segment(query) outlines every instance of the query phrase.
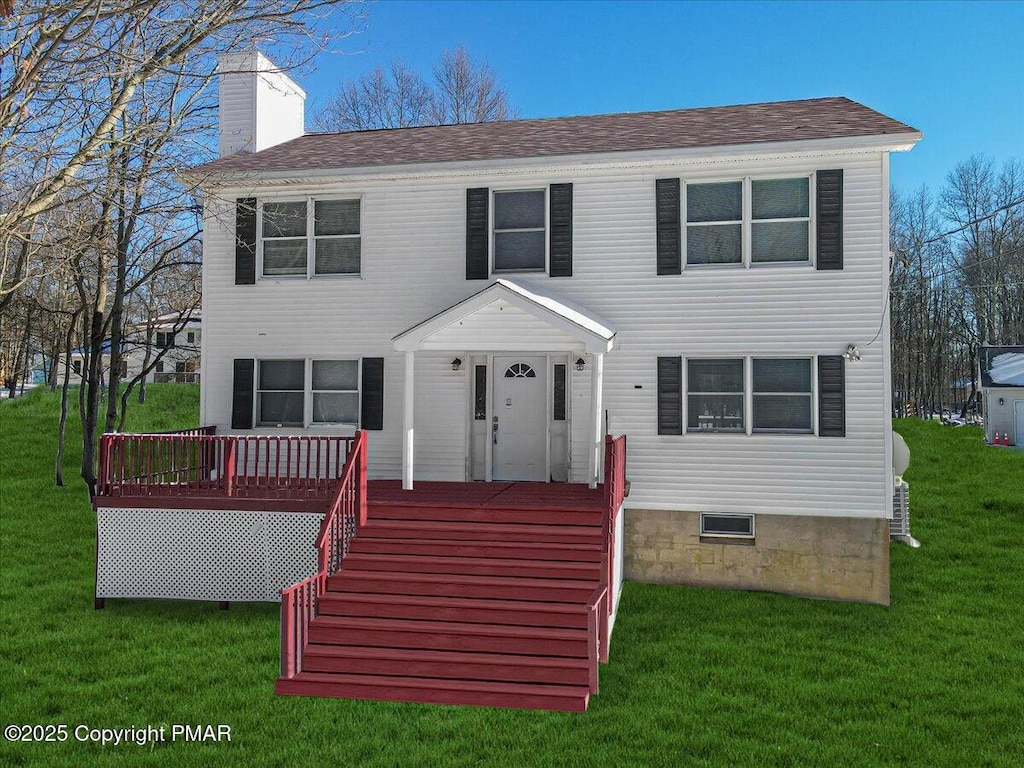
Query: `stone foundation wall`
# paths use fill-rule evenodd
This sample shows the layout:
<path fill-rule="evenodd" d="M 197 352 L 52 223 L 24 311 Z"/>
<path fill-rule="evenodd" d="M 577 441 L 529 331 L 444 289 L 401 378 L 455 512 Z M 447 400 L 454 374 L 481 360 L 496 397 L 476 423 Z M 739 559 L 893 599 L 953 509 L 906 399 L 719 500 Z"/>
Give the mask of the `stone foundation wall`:
<path fill-rule="evenodd" d="M 700 514 L 696 512 L 631 509 L 624 511 L 625 579 L 650 583 L 668 583 L 771 591 L 811 597 L 889 604 L 889 521 L 876 519 L 767 515 L 756 515 L 754 543 L 700 538 Z"/>

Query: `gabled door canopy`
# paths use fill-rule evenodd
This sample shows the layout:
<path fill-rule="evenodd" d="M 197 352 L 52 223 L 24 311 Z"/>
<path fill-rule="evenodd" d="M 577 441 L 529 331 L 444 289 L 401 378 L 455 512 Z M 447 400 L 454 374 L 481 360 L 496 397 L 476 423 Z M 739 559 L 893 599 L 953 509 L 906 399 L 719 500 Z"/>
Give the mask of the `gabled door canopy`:
<path fill-rule="evenodd" d="M 393 338 L 395 351 L 410 352 L 425 350 L 456 350 L 469 352 L 528 351 L 607 353 L 613 348 L 615 332 L 607 323 L 561 300 L 531 291 L 509 280 L 499 279 L 488 287 L 414 326 Z M 511 309 L 501 337 L 488 330 L 487 316 L 497 308 L 502 311 L 506 306 Z M 507 331 L 519 324 L 524 332 L 510 342 Z"/>

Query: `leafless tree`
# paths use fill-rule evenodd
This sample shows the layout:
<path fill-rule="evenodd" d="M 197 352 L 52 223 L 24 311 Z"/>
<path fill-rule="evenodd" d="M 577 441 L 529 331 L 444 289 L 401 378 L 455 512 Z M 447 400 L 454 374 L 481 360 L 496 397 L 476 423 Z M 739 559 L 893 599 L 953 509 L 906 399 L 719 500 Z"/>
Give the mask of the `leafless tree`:
<path fill-rule="evenodd" d="M 326 131 L 346 131 L 499 121 L 515 117 L 505 90 L 501 87 L 493 70 L 485 63 L 474 63 L 463 47 L 444 51 L 434 69 L 431 83 L 397 59 L 386 69 L 381 67 L 354 80 L 342 83 L 335 95 L 317 114 L 315 122 L 318 129 Z"/>
<path fill-rule="evenodd" d="M 28 308 L 27 291 L 39 281 L 59 275 L 73 291 L 71 306 L 61 306 L 66 380 L 70 348 L 80 346 L 84 354 L 78 399 L 83 428 L 82 478 L 95 488 L 95 450 L 99 431 L 122 425 L 126 400 L 121 398 L 121 352 L 127 329 L 135 324 L 139 296 L 153 291 L 172 274 L 193 275 L 199 270 L 189 244 L 196 242 L 200 222 L 193 192 L 182 180 L 181 171 L 213 156 L 216 53 L 270 46 L 278 63 L 294 67 L 340 35 L 325 34 L 327 16 L 333 29 L 353 29 L 362 4 L 345 0 L 208 0 L 200 4 L 178 0 L 27 0 L 18 2 L 0 30 L 0 288 L 0 301 Z"/>

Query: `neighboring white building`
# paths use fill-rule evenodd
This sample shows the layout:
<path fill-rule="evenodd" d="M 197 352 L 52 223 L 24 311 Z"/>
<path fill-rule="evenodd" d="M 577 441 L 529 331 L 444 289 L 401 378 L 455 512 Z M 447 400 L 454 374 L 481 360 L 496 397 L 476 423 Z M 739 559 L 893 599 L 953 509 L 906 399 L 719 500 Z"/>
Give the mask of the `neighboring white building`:
<path fill-rule="evenodd" d="M 922 136 L 917 130 L 847 99 L 834 98 L 717 108 L 332 134 L 302 134 L 302 90 L 258 56 L 254 74 L 234 60 L 221 79 L 222 150 L 239 151 L 191 172 L 205 191 L 201 421 L 223 433 L 342 434 L 369 429 L 370 477 L 459 481 L 524 480 L 597 483 L 603 434 L 627 434 L 630 492 L 625 515 L 626 577 L 635 580 L 704 584 L 888 603 L 888 529 L 893 491 L 888 303 L 889 152 L 909 150 Z"/>
<path fill-rule="evenodd" d="M 987 443 L 995 443 L 998 434 L 1000 445 L 1004 437 L 1013 445 L 1019 446 L 1024 445 L 1024 345 L 1012 346 L 987 346 L 979 348 L 979 367 L 981 390 L 984 394 L 984 419 Z"/>
<path fill-rule="evenodd" d="M 121 347 L 121 380 L 126 381 L 138 376 L 147 365 L 146 354 L 146 336 L 150 336 L 149 355 L 150 364 L 162 352 L 162 356 L 151 367 L 145 378 L 146 383 L 200 383 L 201 316 L 196 312 L 183 322 L 180 315 L 173 313 L 153 318 L 146 323 L 129 326 Z M 75 349 L 70 356 L 71 365 L 70 382 L 73 387 L 82 384 L 86 353 L 81 349 Z M 110 341 L 104 343 L 102 364 L 103 380 L 107 380 L 110 363 Z M 63 380 L 63 369 L 58 361 L 58 382 Z"/>

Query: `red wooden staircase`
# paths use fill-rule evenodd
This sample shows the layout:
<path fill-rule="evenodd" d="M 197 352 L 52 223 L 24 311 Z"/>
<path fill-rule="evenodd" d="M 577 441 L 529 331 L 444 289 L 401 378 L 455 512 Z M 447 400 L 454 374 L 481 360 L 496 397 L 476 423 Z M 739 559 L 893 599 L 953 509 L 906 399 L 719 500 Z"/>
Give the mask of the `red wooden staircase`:
<path fill-rule="evenodd" d="M 429 484 L 413 503 L 391 488 L 370 500 L 360 525 L 357 503 L 348 515 L 358 526 L 334 525 L 341 535 L 334 546 L 346 550 L 337 569 L 328 569 L 283 593 L 283 664 L 276 691 L 283 694 L 574 711 L 584 711 L 597 687 L 597 665 L 607 653 L 609 515 L 607 493 L 583 488 L 540 484 Z M 321 536 L 322 561 L 330 561 L 329 536 Z"/>

